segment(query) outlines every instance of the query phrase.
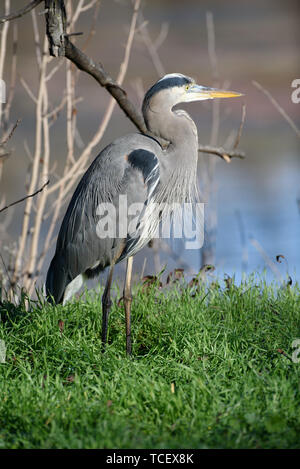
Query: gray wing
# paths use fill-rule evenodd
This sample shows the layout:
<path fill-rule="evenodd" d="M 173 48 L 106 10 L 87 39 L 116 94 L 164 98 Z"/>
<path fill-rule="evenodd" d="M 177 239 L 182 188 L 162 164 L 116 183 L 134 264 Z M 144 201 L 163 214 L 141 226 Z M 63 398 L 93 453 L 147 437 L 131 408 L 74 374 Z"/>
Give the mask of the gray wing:
<path fill-rule="evenodd" d="M 73 195 L 62 223 L 57 240 L 56 251 L 49 268 L 46 281 L 46 292 L 48 297 L 52 295 L 56 303 L 61 303 L 66 286 L 78 275 L 84 273 L 89 276 L 93 276 L 102 270 L 114 260 L 123 258 L 130 254 L 126 247 L 134 245 L 129 237 L 121 238 L 117 236 L 110 238 L 100 238 L 97 232 L 97 224 L 99 220 L 97 209 L 101 203 L 111 203 L 116 209 L 118 219 L 119 195 L 126 195 L 128 206 L 133 203 L 145 204 L 159 183 L 159 156 L 162 151 L 159 143 L 153 139 L 137 134 L 133 134 L 117 140 L 106 148 L 97 156 L 80 181 Z"/>

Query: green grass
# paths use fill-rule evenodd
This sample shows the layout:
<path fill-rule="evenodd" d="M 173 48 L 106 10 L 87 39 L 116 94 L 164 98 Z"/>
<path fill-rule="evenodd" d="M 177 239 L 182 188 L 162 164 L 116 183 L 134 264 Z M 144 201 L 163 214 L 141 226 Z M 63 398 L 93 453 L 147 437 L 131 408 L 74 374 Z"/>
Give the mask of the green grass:
<path fill-rule="evenodd" d="M 114 302 L 110 319 L 109 344 L 105 353 L 101 354 L 101 302 L 99 296 L 90 293 L 85 300 L 74 302 L 65 307 L 45 305 L 33 307 L 29 313 L 21 306 L 17 308 L 7 303 L 1 307 L 0 339 L 4 340 L 7 348 L 6 362 L 0 364 L 0 447 L 9 448 L 293 448 L 300 448 L 300 364 L 291 360 L 293 339 L 300 338 L 300 302 L 299 287 L 282 288 L 265 285 L 263 281 L 258 286 L 249 280 L 241 286 L 227 289 L 221 284 L 200 288 L 194 297 L 189 289 L 159 291 L 154 285 L 146 292 L 137 286 L 132 308 L 133 358 L 126 358 L 123 309 Z"/>

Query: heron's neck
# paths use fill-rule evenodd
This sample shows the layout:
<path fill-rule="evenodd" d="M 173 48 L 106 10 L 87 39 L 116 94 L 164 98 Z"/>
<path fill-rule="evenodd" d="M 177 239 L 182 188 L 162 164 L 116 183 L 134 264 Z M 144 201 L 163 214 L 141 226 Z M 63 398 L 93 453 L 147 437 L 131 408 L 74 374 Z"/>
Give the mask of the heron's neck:
<path fill-rule="evenodd" d="M 161 171 L 161 181 L 162 187 L 174 187 L 174 200 L 183 201 L 193 199 L 193 195 L 197 190 L 197 172 L 198 150 L 198 138 L 196 125 L 188 114 L 182 110 L 162 110 L 158 108 L 154 108 L 150 105 L 144 115 L 145 120 L 147 127 L 153 134 L 170 142 L 160 163 Z"/>
<path fill-rule="evenodd" d="M 158 106 L 151 106 L 151 102 L 150 105 L 146 111 L 144 111 L 144 117 L 148 130 L 155 135 L 168 141 L 173 149 L 184 152 L 187 151 L 194 156 L 198 146 L 198 138 L 196 125 L 188 114 L 182 110 L 163 109 Z"/>

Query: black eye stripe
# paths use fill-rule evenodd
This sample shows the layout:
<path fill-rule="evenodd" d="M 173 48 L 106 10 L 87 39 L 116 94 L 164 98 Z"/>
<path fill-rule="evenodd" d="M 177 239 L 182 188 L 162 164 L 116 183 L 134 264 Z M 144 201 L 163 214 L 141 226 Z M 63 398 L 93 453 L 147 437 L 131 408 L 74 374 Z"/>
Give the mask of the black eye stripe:
<path fill-rule="evenodd" d="M 145 102 L 152 98 L 155 94 L 163 90 L 165 90 L 169 88 L 180 87 L 193 84 L 195 82 L 192 78 L 184 76 L 178 76 L 180 75 L 176 76 L 168 77 L 159 81 L 148 90 L 145 97 Z"/>

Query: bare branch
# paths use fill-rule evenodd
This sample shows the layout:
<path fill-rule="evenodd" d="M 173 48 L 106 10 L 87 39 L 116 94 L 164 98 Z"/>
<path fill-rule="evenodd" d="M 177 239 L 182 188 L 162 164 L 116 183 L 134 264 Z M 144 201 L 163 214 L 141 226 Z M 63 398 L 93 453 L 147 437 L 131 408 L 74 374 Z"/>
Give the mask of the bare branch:
<path fill-rule="evenodd" d="M 216 52 L 216 46 L 215 31 L 214 20 L 213 15 L 211 11 L 207 11 L 206 16 L 207 38 L 208 36 L 208 52 L 213 78 L 216 81 L 220 80 L 219 79 L 218 62 Z"/>
<path fill-rule="evenodd" d="M 155 47 L 148 30 L 147 25 L 148 22 L 144 21 L 144 19 L 142 15 L 140 15 L 140 25 L 139 32 L 144 43 L 148 51 L 158 76 L 160 77 L 164 75 L 166 73 L 163 65 L 160 59 L 159 55 L 157 51 L 157 47 Z"/>
<path fill-rule="evenodd" d="M 37 104 L 37 99 L 34 95 L 29 86 L 23 77 L 20 77 L 20 80 L 21 84 L 24 88 L 28 94 L 31 99 L 32 99 L 35 104 Z"/>
<path fill-rule="evenodd" d="M 238 147 L 242 133 L 245 121 L 246 113 L 246 106 L 244 103 L 242 106 L 242 116 L 240 125 L 235 142 L 233 146 L 233 150 L 234 150 Z"/>
<path fill-rule="evenodd" d="M 12 54 L 11 65 L 10 82 L 9 91 L 3 114 L 3 126 L 5 130 L 8 127 L 11 107 L 14 98 L 16 82 L 17 70 L 17 58 L 18 36 L 18 26 L 16 22 L 13 26 L 13 33 Z"/>
<path fill-rule="evenodd" d="M 32 10 L 31 14 L 32 18 L 33 28 L 34 38 L 36 54 L 37 62 L 38 66 L 41 67 L 42 58 L 41 57 L 40 40 L 38 27 L 37 22 L 36 14 L 35 10 Z"/>
<path fill-rule="evenodd" d="M 87 4 L 81 8 L 81 12 L 84 12 L 92 8 L 99 0 L 91 0 L 89 4 Z"/>
<path fill-rule="evenodd" d="M 273 261 L 269 256 L 261 245 L 255 238 L 251 237 L 250 240 L 251 243 L 260 254 L 266 263 L 277 277 L 282 281 L 283 281 L 282 275 L 281 274 L 275 263 Z"/>
<path fill-rule="evenodd" d="M 32 194 L 26 196 L 6 206 L 1 209 L 0 208 L 0 213 L 1 213 L 7 209 L 19 203 L 20 203 L 29 198 L 31 198 L 33 197 L 44 190 L 44 189 L 49 183 L 49 179 L 41 188 Z"/>
<path fill-rule="evenodd" d="M 126 115 L 142 133 L 148 133 L 143 119 L 140 113 L 135 108 L 127 97 L 126 93 L 109 75 L 103 68 L 101 64 L 96 65 L 91 59 L 82 52 L 67 39 L 66 40 L 66 57 L 74 63 L 79 69 L 84 71 L 94 77 L 99 84 L 107 89 L 108 92 L 115 98 L 119 105 Z"/>
<path fill-rule="evenodd" d="M 103 68 L 101 64 L 97 64 L 77 47 L 65 36 L 66 32 L 66 23 L 64 3 L 62 0 L 48 0 L 47 3 L 51 6 L 54 2 L 56 8 L 49 9 L 46 15 L 47 23 L 47 34 L 50 45 L 50 53 L 57 54 L 57 50 L 53 50 L 53 44 L 58 47 L 59 55 L 64 51 L 64 55 L 76 65 L 81 70 L 89 74 L 115 98 L 121 108 L 127 116 L 142 133 L 147 133 L 147 131 L 143 118 L 127 97 L 126 93 L 121 87 Z M 60 5 L 61 11 L 57 11 Z M 61 20 L 57 21 L 57 16 Z M 59 49 L 59 43 L 61 46 Z"/>
<path fill-rule="evenodd" d="M 198 149 L 198 152 L 210 154 L 215 155 L 220 157 L 228 163 L 230 162 L 232 158 L 238 158 L 242 159 L 246 158 L 244 152 L 239 152 L 232 150 L 227 150 L 222 147 L 219 147 L 200 145 Z"/>
<path fill-rule="evenodd" d="M 19 118 L 13 126 L 12 126 L 11 130 L 8 131 L 6 137 L 5 135 L 3 139 L 0 143 L 0 146 L 5 146 L 9 140 L 10 140 L 19 124 L 21 121 Z"/>
<path fill-rule="evenodd" d="M 32 0 L 28 5 L 21 9 L 15 12 L 5 16 L 1 17 L 0 18 L 0 24 L 13 20 L 22 16 L 26 14 L 32 10 L 34 8 L 39 5 L 42 1 L 43 0 Z"/>
<path fill-rule="evenodd" d="M 299 139 L 300 137 L 300 131 L 294 122 L 287 114 L 284 110 L 275 99 L 268 90 L 267 90 L 261 85 L 257 82 L 256 81 L 252 81 L 253 85 L 258 89 L 264 93 L 269 99 L 274 106 L 284 118 L 295 132 L 297 135 Z"/>
<path fill-rule="evenodd" d="M 218 156 L 228 163 L 230 163 L 232 158 L 237 158 L 244 159 L 246 154 L 242 151 L 236 151 L 238 145 L 241 137 L 245 121 L 246 113 L 246 106 L 247 105 L 243 104 L 242 109 L 242 114 L 241 121 L 237 135 L 232 150 L 227 150 L 223 147 L 207 146 L 199 146 L 198 151 L 204 153 Z"/>

